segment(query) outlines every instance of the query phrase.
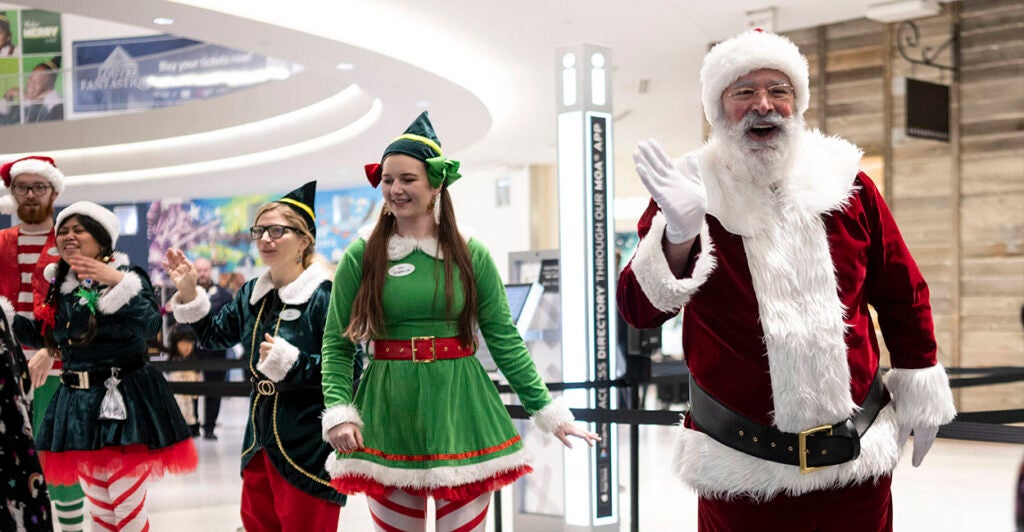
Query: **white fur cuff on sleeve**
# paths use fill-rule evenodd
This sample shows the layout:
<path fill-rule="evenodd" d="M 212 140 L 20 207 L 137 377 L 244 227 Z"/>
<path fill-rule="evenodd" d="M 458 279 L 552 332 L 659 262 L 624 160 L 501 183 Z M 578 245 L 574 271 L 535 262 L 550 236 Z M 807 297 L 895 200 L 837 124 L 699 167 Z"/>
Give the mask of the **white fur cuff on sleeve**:
<path fill-rule="evenodd" d="M 549 434 L 554 434 L 563 423 L 572 423 L 575 419 L 573 415 L 566 404 L 564 397 L 557 397 L 550 403 L 540 410 L 533 414 L 531 418 L 535 426 L 543 432 Z"/>
<path fill-rule="evenodd" d="M 644 294 L 655 308 L 664 312 L 677 312 L 690 298 L 706 280 L 715 267 L 714 247 L 709 234 L 707 223 L 703 224 L 699 237 L 701 248 L 691 278 L 677 279 L 670 269 L 662 247 L 662 240 L 667 222 L 660 212 L 653 219 L 651 228 L 647 234 L 640 242 L 631 263 L 631 268 Z"/>
<path fill-rule="evenodd" d="M 175 293 L 168 302 L 168 305 L 172 310 L 175 320 L 180 323 L 195 323 L 201 320 L 209 313 L 211 306 L 208 296 L 204 290 L 197 290 L 197 294 L 196 298 L 189 302 L 184 304 L 180 303 L 179 293 Z"/>
<path fill-rule="evenodd" d="M 271 380 L 275 382 L 280 382 L 294 365 L 299 356 L 299 350 L 283 338 L 279 337 L 275 337 L 273 346 L 265 359 L 257 364 L 256 369 L 265 375 Z"/>
<path fill-rule="evenodd" d="M 0 308 L 3 312 L 9 325 L 9 327 L 13 329 L 14 326 L 15 310 L 12 304 L 6 297 L 0 296 Z"/>
<path fill-rule="evenodd" d="M 322 419 L 322 435 L 324 442 L 328 441 L 327 435 L 331 428 L 342 423 L 353 423 L 360 428 L 364 426 L 356 406 L 352 404 L 338 404 L 325 409 L 321 417 Z"/>
<path fill-rule="evenodd" d="M 111 287 L 103 294 L 98 298 L 97 309 L 101 313 L 109 315 L 114 314 L 120 309 L 131 301 L 142 289 L 142 282 L 136 273 L 129 271 L 123 273 L 123 279 L 115 285 Z"/>
<path fill-rule="evenodd" d="M 886 373 L 886 384 L 892 395 L 894 408 L 900 427 L 940 426 L 952 421 L 956 414 L 948 378 L 943 366 L 937 363 L 934 367 L 919 369 L 903 369 L 895 368 Z"/>

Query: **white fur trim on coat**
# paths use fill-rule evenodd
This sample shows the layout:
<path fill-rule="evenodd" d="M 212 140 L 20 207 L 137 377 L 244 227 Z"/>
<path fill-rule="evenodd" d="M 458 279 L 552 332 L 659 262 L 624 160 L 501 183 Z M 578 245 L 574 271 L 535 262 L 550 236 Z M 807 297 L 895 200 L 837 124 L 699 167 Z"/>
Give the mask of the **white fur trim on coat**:
<path fill-rule="evenodd" d="M 333 479 L 343 475 L 354 475 L 370 478 L 383 485 L 407 489 L 433 489 L 467 484 L 484 480 L 529 464 L 532 460 L 532 456 L 525 448 L 511 454 L 476 464 L 463 466 L 447 466 L 416 470 L 392 468 L 364 460 L 356 459 L 339 459 L 333 451 L 328 457 L 324 467 Z"/>
<path fill-rule="evenodd" d="M 297 305 L 306 303 L 321 284 L 325 281 L 331 280 L 328 274 L 320 265 L 313 264 L 302 272 L 295 280 L 278 290 L 278 295 L 284 304 Z M 251 293 L 249 302 L 254 305 L 274 288 L 270 275 L 269 269 L 258 278 Z"/>
<path fill-rule="evenodd" d="M 298 359 L 299 355 L 299 349 L 280 336 L 274 338 L 273 346 L 267 356 L 262 361 L 257 364 L 256 369 L 275 382 L 282 381 Z"/>
<path fill-rule="evenodd" d="M 395 261 L 403 259 L 417 249 L 436 259 L 443 259 L 443 253 L 439 250 L 437 240 L 433 237 L 418 239 L 410 237 L 405 237 L 395 234 L 388 239 L 388 260 Z M 362 226 L 357 232 L 360 237 L 365 241 L 369 239 L 375 226 Z M 467 242 L 470 240 L 472 231 L 460 227 L 459 232 L 463 239 Z"/>
<path fill-rule="evenodd" d="M 327 435 L 331 428 L 343 423 L 353 423 L 361 429 L 364 425 L 358 410 L 354 404 L 338 404 L 325 409 L 322 415 L 322 435 L 324 442 L 328 441 Z"/>
<path fill-rule="evenodd" d="M 14 307 L 10 301 L 5 296 L 0 296 L 0 308 L 4 314 L 9 325 L 13 329 L 14 320 L 16 313 Z M 13 332 L 12 335 L 13 338 Z"/>
<path fill-rule="evenodd" d="M 185 324 L 195 323 L 201 320 L 209 314 L 211 307 L 209 297 L 204 290 L 197 290 L 197 295 L 192 301 L 185 303 L 180 303 L 180 293 L 175 293 L 167 303 L 167 307 L 170 308 L 176 321 Z"/>
<path fill-rule="evenodd" d="M 536 427 L 543 432 L 547 434 L 554 434 L 560 426 L 566 423 L 571 423 L 576 420 L 567 405 L 564 397 L 557 397 L 544 407 L 532 415 L 531 419 Z"/>
<path fill-rule="evenodd" d="M 798 466 L 782 464 L 754 457 L 727 447 L 703 433 L 682 427 L 677 440 L 673 463 L 678 477 L 702 497 L 726 499 L 743 494 L 761 502 L 779 494 L 798 495 L 818 490 L 842 487 L 889 475 L 898 463 L 899 453 L 896 416 L 890 405 L 882 409 L 875 421 L 861 439 L 861 451 L 859 457 L 853 461 L 801 475 Z"/>
<path fill-rule="evenodd" d="M 701 248 L 691 278 L 677 279 L 670 269 L 662 247 L 662 238 L 667 224 L 663 214 L 659 213 L 654 216 L 650 230 L 640 242 L 631 262 L 631 267 L 644 294 L 655 308 L 664 312 L 677 312 L 692 296 L 707 279 L 716 266 L 716 259 L 714 255 L 714 245 L 709 234 L 706 222 L 702 226 L 699 237 Z"/>
<path fill-rule="evenodd" d="M 102 313 L 109 315 L 114 314 L 120 309 L 130 302 L 132 298 L 141 292 L 142 288 L 142 283 L 140 278 L 134 271 L 123 272 L 123 279 L 115 285 L 104 290 L 99 297 L 97 304 L 97 310 Z"/>
<path fill-rule="evenodd" d="M 930 368 L 916 369 L 903 369 L 895 368 L 886 373 L 885 382 L 892 395 L 892 402 L 895 409 L 900 428 L 907 429 L 928 426 L 940 426 L 952 421 L 956 413 L 948 378 L 943 366 L 938 363 Z"/>

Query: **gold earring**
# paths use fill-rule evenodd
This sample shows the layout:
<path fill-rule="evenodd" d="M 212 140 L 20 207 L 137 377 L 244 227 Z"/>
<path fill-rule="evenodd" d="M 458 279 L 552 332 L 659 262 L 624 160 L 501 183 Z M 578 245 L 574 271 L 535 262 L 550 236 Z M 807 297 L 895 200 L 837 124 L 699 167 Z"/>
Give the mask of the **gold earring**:
<path fill-rule="evenodd" d="M 430 202 L 427 207 L 427 213 L 429 214 L 433 212 L 436 202 L 436 195 L 431 198 Z"/>
<path fill-rule="evenodd" d="M 387 204 L 385 203 L 382 208 L 382 214 L 385 216 L 393 215 L 392 214 Z"/>

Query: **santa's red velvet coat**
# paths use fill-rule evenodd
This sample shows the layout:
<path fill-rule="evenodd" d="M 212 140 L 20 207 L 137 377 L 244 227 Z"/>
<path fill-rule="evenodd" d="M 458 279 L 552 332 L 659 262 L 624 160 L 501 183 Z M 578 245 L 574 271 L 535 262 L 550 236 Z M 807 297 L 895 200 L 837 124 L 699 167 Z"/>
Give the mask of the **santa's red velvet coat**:
<path fill-rule="evenodd" d="M 703 177 L 708 195 L 708 213 L 685 276 L 677 280 L 669 269 L 661 246 L 666 221 L 653 201 L 639 223 L 640 245 L 619 279 L 618 306 L 628 322 L 640 328 L 657 327 L 683 309 L 683 345 L 688 367 L 698 384 L 725 405 L 751 419 L 792 433 L 846 419 L 864 399 L 879 364 L 879 350 L 868 305 L 874 306 L 894 367 L 885 377 L 893 399 L 862 438 L 859 459 L 801 476 L 798 467 L 766 461 L 728 448 L 696 430 L 687 418 L 679 437 L 675 464 L 682 479 L 704 497 L 722 497 L 743 494 L 762 500 L 782 492 L 794 495 L 889 475 L 899 459 L 899 428 L 945 424 L 955 415 L 947 377 L 937 360 L 928 288 L 875 184 L 857 169 L 861 154 L 852 144 L 814 132 L 802 133 L 792 169 L 772 185 L 744 182 L 734 176 L 724 148 L 714 141 L 686 156 Z"/>

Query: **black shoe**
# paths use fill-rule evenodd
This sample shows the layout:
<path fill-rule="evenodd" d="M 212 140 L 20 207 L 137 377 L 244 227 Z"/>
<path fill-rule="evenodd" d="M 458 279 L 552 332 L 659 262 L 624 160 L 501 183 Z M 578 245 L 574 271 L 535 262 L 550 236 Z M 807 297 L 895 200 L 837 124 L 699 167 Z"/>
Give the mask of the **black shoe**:
<path fill-rule="evenodd" d="M 191 425 L 189 426 L 190 432 L 192 437 L 198 437 L 200 434 L 199 426 L 197 425 Z"/>
<path fill-rule="evenodd" d="M 204 441 L 205 440 L 209 440 L 214 441 L 218 440 L 218 438 L 214 433 L 210 432 L 205 432 L 203 436 Z"/>

